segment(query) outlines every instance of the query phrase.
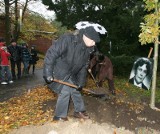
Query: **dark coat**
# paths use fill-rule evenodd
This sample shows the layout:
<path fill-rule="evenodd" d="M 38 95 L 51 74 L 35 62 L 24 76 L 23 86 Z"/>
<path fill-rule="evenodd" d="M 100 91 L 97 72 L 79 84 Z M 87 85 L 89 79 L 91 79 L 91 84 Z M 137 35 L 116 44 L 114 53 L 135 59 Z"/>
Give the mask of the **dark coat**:
<path fill-rule="evenodd" d="M 134 84 L 134 77 L 130 79 L 129 78 L 129 83 Z M 140 87 L 144 89 L 147 90 L 149 89 L 143 84 L 145 83 L 142 83 L 142 87 Z"/>
<path fill-rule="evenodd" d="M 22 60 L 23 61 L 30 61 L 31 57 L 31 55 L 28 49 L 29 48 L 22 48 L 22 54 L 21 52 L 22 56 L 21 54 Z"/>
<path fill-rule="evenodd" d="M 31 49 L 31 57 L 30 64 L 36 64 L 37 62 L 37 51 L 35 49 Z"/>
<path fill-rule="evenodd" d="M 98 83 L 99 87 L 102 87 L 103 85 L 103 83 L 107 77 L 108 82 L 108 86 L 110 91 L 114 91 L 115 90 L 113 76 L 113 66 L 111 61 L 107 56 L 101 55 L 93 55 L 91 60 L 89 66 L 92 71 L 94 77 L 96 78 L 96 75 L 98 79 Z"/>
<path fill-rule="evenodd" d="M 20 61 L 21 59 L 21 51 L 22 53 L 21 49 L 22 51 L 21 46 L 16 45 L 15 48 L 13 45 L 9 45 L 8 47 L 8 51 L 11 55 L 10 60 L 17 62 L 15 61 Z"/>
<path fill-rule="evenodd" d="M 95 71 L 99 72 L 98 73 L 98 80 L 100 81 L 104 81 L 105 79 L 106 78 L 110 80 L 113 80 L 113 66 L 111 61 L 107 56 L 103 56 L 105 57 L 101 60 L 98 60 L 97 56 L 95 56 L 91 59 L 90 64 L 90 68 L 91 70 L 94 66 L 96 69 Z"/>
<path fill-rule="evenodd" d="M 66 34 L 64 35 L 63 35 L 49 48 L 47 52 L 44 60 L 44 64 L 43 77 L 46 78 L 49 76 L 53 76 L 57 79 L 65 81 L 70 78 L 71 78 L 72 82 L 75 84 L 79 85 L 84 86 L 86 81 L 87 69 L 89 62 L 90 54 L 94 49 L 93 47 L 89 48 L 85 45 L 82 39 L 82 35 L 80 34 L 76 35 L 70 34 Z M 54 82 L 49 85 L 49 86 L 51 89 L 58 93 L 60 92 L 62 87 L 60 84 Z"/>

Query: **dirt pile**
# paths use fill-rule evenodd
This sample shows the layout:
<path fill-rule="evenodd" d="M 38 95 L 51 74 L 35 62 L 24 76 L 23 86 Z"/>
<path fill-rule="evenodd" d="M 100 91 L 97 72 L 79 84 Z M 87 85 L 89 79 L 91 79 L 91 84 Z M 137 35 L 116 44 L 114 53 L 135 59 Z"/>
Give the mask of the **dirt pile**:
<path fill-rule="evenodd" d="M 123 128 L 117 128 L 113 125 L 105 123 L 99 124 L 91 120 L 81 121 L 73 119 L 69 119 L 69 121 L 64 122 L 60 121 L 55 123 L 47 123 L 41 126 L 29 126 L 21 127 L 20 129 L 14 130 L 8 134 L 134 134 L 134 133 L 128 130 L 126 130 Z"/>

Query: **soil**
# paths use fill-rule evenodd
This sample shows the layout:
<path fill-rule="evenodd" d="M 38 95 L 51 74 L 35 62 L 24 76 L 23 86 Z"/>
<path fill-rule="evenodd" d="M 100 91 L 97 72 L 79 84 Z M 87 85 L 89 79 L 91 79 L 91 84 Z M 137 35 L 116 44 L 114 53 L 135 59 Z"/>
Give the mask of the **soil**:
<path fill-rule="evenodd" d="M 84 95 L 84 98 L 87 110 L 90 117 L 93 121 L 99 124 L 107 123 L 112 124 L 116 127 L 114 128 L 119 128 L 127 130 L 129 130 L 135 133 L 135 132 L 139 133 L 141 131 L 145 132 L 147 134 L 154 132 L 154 134 L 156 133 L 160 133 L 160 111 L 157 111 L 150 108 L 147 104 L 149 104 L 149 102 L 141 104 L 142 105 L 138 104 L 135 105 L 131 103 L 121 102 L 117 102 L 116 96 L 110 99 L 105 101 L 99 98 L 97 98 L 90 96 Z M 57 103 L 54 101 L 50 101 L 52 102 L 46 102 L 47 106 L 46 104 L 45 110 L 53 107 Z M 71 102 L 69 110 L 69 114 L 68 116 L 72 118 L 73 114 L 73 103 Z"/>
<path fill-rule="evenodd" d="M 84 95 L 84 98 L 86 105 L 89 116 L 90 114 L 90 119 L 88 120 L 80 120 L 73 118 L 73 104 L 71 101 L 68 115 L 69 121 L 50 122 L 50 121 L 45 124 L 41 126 L 30 126 L 22 127 L 17 130 L 15 130 L 8 134 L 32 134 L 36 133 L 41 134 L 160 134 L 160 113 L 157 111 L 153 110 L 147 106 L 147 105 L 142 108 L 135 109 L 131 109 L 128 102 L 128 106 L 123 103 L 117 103 L 116 98 L 104 101 L 99 98 Z M 47 104 L 43 108 L 44 111 L 49 109 L 52 108 L 53 110 L 56 103 L 56 100 L 50 101 L 44 103 Z"/>
<path fill-rule="evenodd" d="M 41 126 L 28 126 L 22 127 L 18 129 L 13 130 L 10 134 L 36 134 L 34 133 L 41 134 L 95 134 L 130 134 L 134 133 L 139 134 L 145 133 L 146 134 L 160 134 L 160 111 L 157 111 L 150 108 L 148 104 L 149 104 L 149 100 L 144 99 L 141 103 L 138 104 L 127 100 L 120 100 L 120 95 L 119 97 L 118 92 L 115 98 L 113 95 L 110 99 L 104 101 L 103 99 L 99 98 L 98 98 L 84 94 L 84 99 L 86 106 L 87 111 L 90 117 L 90 119 L 85 121 L 81 120 L 74 119 L 73 116 L 73 105 L 72 101 L 71 101 L 69 109 L 68 114 L 69 121 L 64 122 L 60 121 L 55 123 L 51 122 L 50 121 L 45 124 Z M 44 105 L 43 110 L 45 111 L 49 109 L 54 109 L 55 103 L 56 105 L 56 100 L 51 100 L 47 102 L 44 103 L 47 105 Z M 40 81 L 37 76 L 36 78 L 36 73 L 33 80 L 32 86 L 35 87 L 34 83 L 36 83 L 36 85 L 41 82 L 42 82 L 42 78 Z M 156 106 L 160 108 L 160 104 L 156 104 Z M 9 90 L 7 94 L 5 91 L 6 97 L 8 93 L 9 95 Z M 23 83 L 23 79 L 22 81 L 19 83 Z M 30 87 L 28 88 L 31 88 L 31 84 L 30 82 Z M 14 91 L 16 91 L 16 88 L 14 88 Z M 39 72 L 37 75 L 40 76 Z M 26 87 L 25 85 L 22 86 Z M 5 100 L 8 99 L 7 97 Z M 3 98 L 3 96 L 0 97 Z M 2 98 L 1 101 L 3 101 Z"/>

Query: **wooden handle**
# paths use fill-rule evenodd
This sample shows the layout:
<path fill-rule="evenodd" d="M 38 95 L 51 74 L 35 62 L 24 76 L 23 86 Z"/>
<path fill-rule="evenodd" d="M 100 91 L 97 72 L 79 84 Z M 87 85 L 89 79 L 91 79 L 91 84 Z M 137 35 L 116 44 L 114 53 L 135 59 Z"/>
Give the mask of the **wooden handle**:
<path fill-rule="evenodd" d="M 63 80 L 54 79 L 53 81 L 61 84 L 69 86 L 75 88 L 79 88 L 75 85 L 67 82 L 61 81 Z M 83 90 L 91 94 L 98 95 L 102 95 L 97 93 L 96 93 L 92 90 L 85 88 L 83 88 Z"/>
<path fill-rule="evenodd" d="M 63 80 L 54 79 L 53 81 L 58 83 L 66 85 L 74 88 L 79 88 L 75 85 L 67 82 L 61 81 Z"/>
<path fill-rule="evenodd" d="M 98 88 L 99 88 L 99 87 L 96 80 L 93 75 L 92 72 L 88 71 L 95 83 Z"/>
<path fill-rule="evenodd" d="M 149 59 L 153 50 L 153 47 L 151 47 L 148 55 L 148 57 Z"/>

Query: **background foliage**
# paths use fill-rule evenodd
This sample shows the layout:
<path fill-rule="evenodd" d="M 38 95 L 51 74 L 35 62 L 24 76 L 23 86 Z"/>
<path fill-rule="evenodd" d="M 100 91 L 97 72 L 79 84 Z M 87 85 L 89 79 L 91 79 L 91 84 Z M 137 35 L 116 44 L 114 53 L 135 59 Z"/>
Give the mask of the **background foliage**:
<path fill-rule="evenodd" d="M 128 74 L 123 71 L 125 67 L 125 71 L 131 69 L 131 65 L 133 65 L 133 60 L 137 57 L 147 57 L 150 49 L 150 47 L 154 47 L 152 43 L 142 47 L 139 41 L 140 28 L 140 24 L 143 20 L 143 16 L 147 13 L 144 9 L 145 9 L 145 2 L 141 0 L 115 0 L 117 1 L 111 0 L 81 0 L 77 1 L 73 0 L 56 0 L 53 3 L 52 0 L 42 0 L 43 4 L 47 5 L 49 10 L 53 10 L 56 14 L 56 20 L 62 22 L 62 25 L 66 26 L 70 29 L 75 29 L 74 25 L 78 22 L 86 20 L 87 21 L 91 21 L 103 25 L 108 31 L 107 35 L 102 35 L 100 44 L 97 44 L 98 48 L 103 54 L 107 55 L 112 58 L 112 60 L 115 70 L 115 72 L 121 75 Z"/>
<path fill-rule="evenodd" d="M 50 23 L 44 18 L 38 15 L 34 14 L 29 14 L 27 15 L 26 15 L 24 20 L 23 23 L 21 34 L 21 38 L 22 38 L 27 41 L 34 40 L 36 35 L 40 34 L 42 37 L 51 39 L 55 36 L 53 36 L 57 31 L 56 27 L 54 27 L 54 25 Z M 44 33 L 41 33 L 41 34 L 37 32 L 31 30 L 35 30 L 41 32 L 39 31 L 44 31 Z M 53 34 L 47 34 L 47 32 L 53 32 Z"/>
<path fill-rule="evenodd" d="M 56 20 L 62 22 L 62 24 L 66 26 L 71 29 L 75 29 L 74 25 L 78 22 L 86 20 L 86 21 L 90 21 L 98 23 L 102 25 L 107 29 L 108 33 L 106 36 L 102 36 L 102 40 L 100 46 L 99 44 L 99 49 L 104 52 L 103 53 L 107 54 L 110 48 L 109 44 L 111 41 L 112 47 L 112 55 L 117 56 L 117 55 L 121 55 L 125 53 L 128 55 L 137 55 L 133 52 L 137 51 L 139 56 L 145 56 L 148 52 L 149 48 L 148 46 L 146 51 L 139 51 L 140 47 L 140 43 L 138 41 L 138 36 L 140 32 L 140 28 L 139 26 L 142 21 L 144 14 L 145 14 L 144 9 L 144 5 L 143 1 L 139 0 L 132 1 L 130 0 L 115 0 L 117 1 L 109 0 L 81 0 L 77 1 L 71 0 L 64 1 L 66 0 L 56 0 L 53 4 L 52 0 L 42 0 L 42 1 L 45 5 L 49 6 L 49 10 L 54 10 L 56 14 Z"/>

